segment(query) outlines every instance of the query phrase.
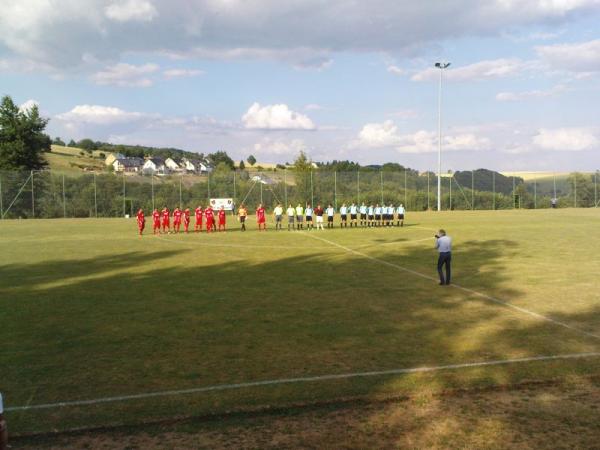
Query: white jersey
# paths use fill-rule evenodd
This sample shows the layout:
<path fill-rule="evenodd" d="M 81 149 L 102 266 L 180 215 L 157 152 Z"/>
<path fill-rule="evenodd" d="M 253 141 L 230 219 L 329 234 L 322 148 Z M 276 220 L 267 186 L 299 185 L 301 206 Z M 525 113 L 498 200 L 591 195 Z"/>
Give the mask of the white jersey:
<path fill-rule="evenodd" d="M 328 207 L 326 211 L 328 216 L 331 217 L 335 216 L 334 215 L 334 208 L 332 207 Z"/>
<path fill-rule="evenodd" d="M 381 207 L 376 207 L 375 210 L 375 214 L 377 215 L 381 215 L 381 209 L 382 211 Z"/>
<path fill-rule="evenodd" d="M 400 214 L 405 214 L 405 208 L 403 206 L 399 206 L 397 209 L 397 213 Z"/>
<path fill-rule="evenodd" d="M 347 207 L 343 206 L 340 209 L 340 214 L 343 215 L 347 215 Z"/>
<path fill-rule="evenodd" d="M 357 207 L 355 205 L 351 205 L 350 210 L 350 214 L 352 215 L 356 215 L 357 213 Z"/>
<path fill-rule="evenodd" d="M 372 216 L 374 213 L 374 207 L 370 206 L 368 209 L 368 214 Z"/>
<path fill-rule="evenodd" d="M 283 213 L 283 208 L 279 206 L 278 206 L 274 208 L 274 212 L 275 216 L 281 216 Z"/>
<path fill-rule="evenodd" d="M 305 210 L 305 215 L 308 217 L 312 217 L 313 213 L 313 212 L 312 208 L 308 207 Z"/>
<path fill-rule="evenodd" d="M 289 207 L 287 210 L 287 215 L 290 216 L 294 216 L 295 214 L 295 209 L 293 207 Z"/>
<path fill-rule="evenodd" d="M 364 205 L 363 204 L 360 208 L 360 214 L 366 214 L 367 212 L 367 207 Z"/>

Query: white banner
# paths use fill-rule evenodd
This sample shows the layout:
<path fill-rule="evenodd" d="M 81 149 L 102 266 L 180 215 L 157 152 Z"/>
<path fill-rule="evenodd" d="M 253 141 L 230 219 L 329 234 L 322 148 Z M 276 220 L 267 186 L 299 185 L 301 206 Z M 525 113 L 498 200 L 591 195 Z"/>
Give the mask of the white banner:
<path fill-rule="evenodd" d="M 212 198 L 214 199 L 210 199 L 210 204 L 214 211 L 215 210 L 219 210 L 223 205 L 224 209 L 224 210 L 231 211 L 232 211 L 234 206 L 232 198 Z"/>

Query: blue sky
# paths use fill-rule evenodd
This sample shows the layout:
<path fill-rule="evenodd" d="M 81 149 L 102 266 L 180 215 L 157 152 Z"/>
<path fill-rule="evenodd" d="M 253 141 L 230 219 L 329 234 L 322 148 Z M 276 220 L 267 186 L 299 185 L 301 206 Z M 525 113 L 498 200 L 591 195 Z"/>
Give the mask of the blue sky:
<path fill-rule="evenodd" d="M 270 0 L 3 0 L 0 22 L 0 95 L 8 94 L 25 107 L 35 101 L 50 120 L 48 132 L 65 140 L 87 137 L 117 143 L 178 147 L 199 152 L 226 151 L 237 160 L 253 154 L 262 162 L 291 162 L 301 149 L 315 160 L 349 159 L 365 163 L 397 162 L 422 170 L 436 167 L 438 72 L 432 65 L 441 59 L 453 63 L 444 73 L 443 128 L 444 169 L 462 170 L 483 167 L 501 170 L 592 170 L 600 168 L 600 0 L 503 0 L 489 1 L 459 0 L 410 2 L 386 0 L 366 2 L 299 0 L 278 1 Z"/>

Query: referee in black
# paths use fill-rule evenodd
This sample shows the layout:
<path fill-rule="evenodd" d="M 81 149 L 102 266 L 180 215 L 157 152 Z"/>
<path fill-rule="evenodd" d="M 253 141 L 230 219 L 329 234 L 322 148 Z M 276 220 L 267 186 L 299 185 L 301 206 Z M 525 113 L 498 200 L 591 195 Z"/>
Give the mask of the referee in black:
<path fill-rule="evenodd" d="M 450 236 L 447 236 L 444 229 L 440 229 L 435 236 L 435 248 L 438 250 L 439 254 L 437 265 L 437 269 L 440 280 L 440 285 L 451 285 L 451 252 L 452 240 Z M 443 271 L 445 265 L 445 278 Z"/>

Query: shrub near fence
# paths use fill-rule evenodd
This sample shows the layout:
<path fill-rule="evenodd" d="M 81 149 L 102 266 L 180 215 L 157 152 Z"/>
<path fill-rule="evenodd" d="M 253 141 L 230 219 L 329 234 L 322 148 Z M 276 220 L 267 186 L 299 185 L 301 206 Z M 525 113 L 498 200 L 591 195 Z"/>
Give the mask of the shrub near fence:
<path fill-rule="evenodd" d="M 17 172 L 0 172 L 0 217 L 6 218 L 121 217 L 126 214 L 133 215 L 141 207 L 148 213 L 154 208 L 182 206 L 191 208 L 207 204 L 210 198 L 233 198 L 235 204 L 246 203 L 251 208 L 261 202 L 269 209 L 278 204 L 331 204 L 338 209 L 343 203 L 390 204 L 397 205 L 402 202 L 409 211 L 435 209 L 437 204 L 437 177 L 431 172 L 371 170 L 348 172 L 278 170 L 269 172 L 217 171 L 207 175 L 176 174 L 162 177 L 108 173 L 63 173 L 47 171 Z M 598 207 L 598 185 L 600 174 L 596 172 L 591 174 L 573 173 L 566 177 L 524 181 L 514 177 L 503 180 L 502 190 L 496 190 L 496 175 L 491 172 L 480 173 L 477 171 L 442 176 L 441 205 L 444 210 L 535 208 L 547 208 L 551 206 L 551 198 L 557 198 L 557 207 Z M 473 189 L 483 185 L 484 190 Z"/>

